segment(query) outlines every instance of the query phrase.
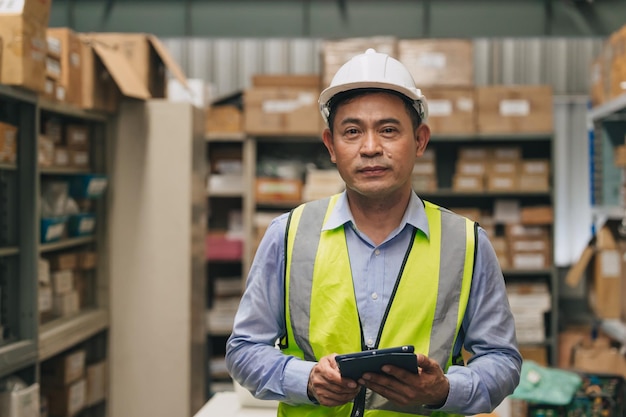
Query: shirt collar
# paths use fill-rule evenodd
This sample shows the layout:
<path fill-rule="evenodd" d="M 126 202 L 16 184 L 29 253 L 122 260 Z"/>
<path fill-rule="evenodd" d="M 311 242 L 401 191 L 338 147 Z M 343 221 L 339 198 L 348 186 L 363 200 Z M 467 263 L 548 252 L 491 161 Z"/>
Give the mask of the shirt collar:
<path fill-rule="evenodd" d="M 411 192 L 410 202 L 403 218 L 399 229 L 402 230 L 406 224 L 408 224 L 422 231 L 429 238 L 429 231 L 428 222 L 424 207 L 423 201 L 413 192 Z M 324 224 L 322 230 L 331 230 L 348 223 L 355 224 L 353 217 L 348 204 L 346 192 L 344 190 L 339 197 L 336 204 L 327 220 Z"/>

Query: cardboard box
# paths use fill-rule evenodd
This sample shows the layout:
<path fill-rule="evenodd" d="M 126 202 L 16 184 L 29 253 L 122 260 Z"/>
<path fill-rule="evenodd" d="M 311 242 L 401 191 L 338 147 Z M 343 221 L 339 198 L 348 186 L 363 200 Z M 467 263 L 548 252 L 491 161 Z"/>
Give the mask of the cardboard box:
<path fill-rule="evenodd" d="M 26 388 L 14 391 L 6 391 L 0 392 L 0 415 L 10 417 L 34 417 L 40 415 L 40 388 L 38 383 L 34 383 Z"/>
<path fill-rule="evenodd" d="M 51 285 L 38 284 L 38 311 L 41 313 L 50 312 L 53 308 L 53 293 Z"/>
<path fill-rule="evenodd" d="M 88 365 L 86 369 L 86 390 L 85 405 L 90 406 L 98 403 L 102 401 L 106 398 L 107 390 L 107 378 L 106 372 L 107 364 L 105 360 L 100 362 Z"/>
<path fill-rule="evenodd" d="M 260 87 L 247 90 L 244 95 L 244 128 L 247 133 L 258 135 L 286 135 L 321 136 L 323 129 L 323 121 L 319 112 L 317 101 L 319 90 L 314 88 L 270 87 Z"/>
<path fill-rule="evenodd" d="M 81 411 L 85 407 L 86 393 L 86 380 L 83 378 L 67 386 L 55 387 L 43 386 L 43 393 L 48 401 L 48 411 L 51 416 L 57 416 L 72 417 Z"/>
<path fill-rule="evenodd" d="M 79 380 L 84 376 L 86 360 L 86 351 L 82 349 L 78 349 L 73 352 L 56 356 L 42 363 L 41 368 L 41 377 L 45 382 L 46 386 L 54 385 L 55 386 L 65 386 L 75 381 Z"/>
<path fill-rule="evenodd" d="M 118 103 L 122 96 L 143 100 L 150 98 L 150 93 L 129 62 L 122 54 L 113 49 L 95 41 L 86 35 L 78 34 L 81 41 L 82 89 L 81 107 L 85 109 L 97 110 L 111 113 L 117 111 Z"/>
<path fill-rule="evenodd" d="M 619 239 L 617 228 L 619 222 L 609 221 L 600 228 L 595 236 L 584 250 L 578 260 L 569 270 L 565 278 L 565 283 L 571 287 L 577 287 L 583 279 L 587 278 L 587 299 L 590 307 L 597 317 L 603 319 L 623 319 L 624 308 L 622 296 L 626 285 L 626 261 L 624 257 L 626 252 L 626 244 L 623 239 Z"/>
<path fill-rule="evenodd" d="M 487 191 L 514 191 L 518 189 L 518 177 L 513 173 L 504 174 L 500 173 L 491 173 L 486 176 L 487 180 Z"/>
<path fill-rule="evenodd" d="M 34 91 L 43 93 L 45 88 L 46 58 L 47 45 L 46 38 L 46 31 L 50 12 L 51 0 L 26 0 L 22 1 L 0 3 L 0 37 L 3 43 L 2 64 L 0 71 L 0 78 L 3 84 L 20 86 Z"/>
<path fill-rule="evenodd" d="M 554 217 L 553 210 L 552 206 L 529 206 L 525 207 L 522 207 L 520 213 L 520 223 L 526 225 L 548 225 L 554 223 Z"/>
<path fill-rule="evenodd" d="M 65 127 L 65 143 L 68 148 L 73 149 L 84 150 L 89 149 L 90 141 L 90 136 L 89 127 L 85 125 L 75 124 L 67 124 Z"/>
<path fill-rule="evenodd" d="M 624 356 L 618 349 L 611 347 L 605 339 L 601 339 L 590 343 L 582 343 L 574 347 L 572 356 L 573 360 L 572 368 L 578 371 L 586 372 L 596 374 L 601 373 L 622 375 L 626 378 L 626 360 Z"/>
<path fill-rule="evenodd" d="M 77 267 L 78 255 L 76 252 L 67 252 L 63 253 L 58 253 L 48 257 L 49 264 L 52 271 L 57 271 L 72 270 Z"/>
<path fill-rule="evenodd" d="M 476 130 L 474 88 L 430 88 L 421 90 L 427 99 L 429 112 L 427 123 L 429 126 L 433 135 L 458 134 L 474 134 Z"/>
<path fill-rule="evenodd" d="M 549 176 L 546 174 L 521 174 L 519 178 L 519 189 L 522 191 L 548 192 L 550 189 Z"/>
<path fill-rule="evenodd" d="M 476 160 L 472 160 L 458 159 L 456 165 L 456 169 L 455 173 L 459 175 L 469 176 L 484 176 L 487 171 L 488 161 Z"/>
<path fill-rule="evenodd" d="M 458 151 L 458 160 L 479 161 L 488 162 L 492 157 L 492 149 L 485 147 L 460 147 Z"/>
<path fill-rule="evenodd" d="M 301 201 L 302 197 L 303 182 L 300 180 L 292 179 L 270 178 L 260 177 L 256 178 L 255 187 L 256 198 L 257 202 L 268 203 L 279 201 L 288 201 L 297 202 Z"/>
<path fill-rule="evenodd" d="M 62 90 L 65 97 L 63 101 L 76 106 L 80 106 L 82 101 L 82 62 L 81 43 L 77 33 L 69 28 L 47 28 L 47 35 L 48 53 L 50 56 L 50 46 L 54 45 L 54 55 L 58 56 L 60 67 L 59 75 L 57 79 L 57 86 Z M 58 93 L 56 99 L 60 99 Z"/>
<path fill-rule="evenodd" d="M 69 151 L 66 147 L 58 146 L 54 146 L 54 155 L 53 166 L 62 167 L 66 167 L 70 165 L 70 156 Z"/>
<path fill-rule="evenodd" d="M 517 176 L 519 172 L 519 165 L 518 161 L 512 160 L 492 160 L 489 164 L 487 168 L 488 175 L 513 175 Z"/>
<path fill-rule="evenodd" d="M 95 268 L 97 264 L 98 254 L 94 251 L 86 251 L 78 253 L 78 261 L 77 265 L 78 269 L 83 270 L 87 270 Z"/>
<path fill-rule="evenodd" d="M 453 183 L 452 187 L 454 191 L 461 191 L 478 192 L 484 190 L 484 175 L 465 175 L 455 174 L 453 177 Z"/>
<path fill-rule="evenodd" d="M 154 35 L 141 33 L 88 33 L 88 37 L 111 48 L 121 54 L 128 62 L 144 88 L 148 90 L 150 98 L 167 98 L 166 90 L 167 80 L 166 70 L 169 70 L 172 74 L 183 86 L 187 87 L 187 80 L 182 70 L 158 38 Z"/>
<path fill-rule="evenodd" d="M 54 162 L 55 154 L 54 144 L 52 140 L 47 136 L 43 135 L 38 135 L 38 163 L 40 167 L 49 167 L 53 166 Z"/>
<path fill-rule="evenodd" d="M 80 311 L 80 298 L 78 292 L 74 288 L 70 291 L 62 294 L 58 294 L 54 295 L 53 304 L 53 313 L 58 316 L 63 317 L 75 314 Z M 74 284 L 72 276 L 72 287 Z"/>
<path fill-rule="evenodd" d="M 73 288 L 73 271 L 69 270 L 62 270 L 51 273 L 51 281 L 53 289 L 55 295 L 62 294 L 70 292 Z"/>
<path fill-rule="evenodd" d="M 236 133 L 243 132 L 243 115 L 241 110 L 235 105 L 219 105 L 206 108 L 205 127 L 205 133 Z"/>
<path fill-rule="evenodd" d="M 76 168 L 90 168 L 90 156 L 89 151 L 72 149 L 67 152 L 69 152 L 69 158 L 70 162 L 69 165 Z"/>
<path fill-rule="evenodd" d="M 553 107 L 552 90 L 550 86 L 536 85 L 527 85 L 523 86 L 482 86 L 476 88 L 478 123 L 478 132 L 483 133 L 551 133 L 553 129 Z"/>
<path fill-rule="evenodd" d="M 418 88 L 423 88 L 429 86 L 456 86 L 466 87 L 474 85 L 474 72 L 473 41 L 464 39 L 403 39 L 398 41 L 398 58 L 410 71 Z"/>
<path fill-rule="evenodd" d="M 518 161 L 522 159 L 522 151 L 521 147 L 517 146 L 498 146 L 492 148 L 493 159 L 499 161 Z"/>
<path fill-rule="evenodd" d="M 15 163 L 17 155 L 17 140 L 18 128 L 15 126 L 6 123 L 0 122 L 0 162 Z"/>

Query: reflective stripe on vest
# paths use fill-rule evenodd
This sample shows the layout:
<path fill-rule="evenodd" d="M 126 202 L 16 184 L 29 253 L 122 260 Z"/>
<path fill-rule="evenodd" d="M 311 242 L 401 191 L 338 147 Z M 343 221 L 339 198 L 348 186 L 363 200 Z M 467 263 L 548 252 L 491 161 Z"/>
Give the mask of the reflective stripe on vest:
<path fill-rule="evenodd" d="M 396 284 L 380 336 L 378 347 L 387 347 L 412 343 L 417 351 L 437 360 L 444 370 L 453 362 L 452 350 L 462 322 L 469 295 L 475 253 L 475 226 L 473 222 L 430 203 L 425 203 L 425 210 L 428 217 L 430 236 L 426 237 L 421 231 L 417 231 L 400 270 L 400 278 Z M 337 196 L 305 204 L 293 210 L 289 220 L 287 237 L 285 289 L 287 340 L 283 345 L 283 353 L 314 361 L 332 352 L 343 353 L 361 350 L 361 332 L 344 229 L 340 227 L 322 232 L 322 227 L 339 197 Z M 399 408 L 378 395 L 368 391 L 366 416 L 394 416 L 400 414 L 429 415 L 436 414 L 421 407 Z M 329 415 L 348 416 L 351 407 L 328 408 L 311 406 L 289 406 L 281 404 L 282 410 L 290 416 Z M 323 408 L 329 413 L 317 414 Z"/>

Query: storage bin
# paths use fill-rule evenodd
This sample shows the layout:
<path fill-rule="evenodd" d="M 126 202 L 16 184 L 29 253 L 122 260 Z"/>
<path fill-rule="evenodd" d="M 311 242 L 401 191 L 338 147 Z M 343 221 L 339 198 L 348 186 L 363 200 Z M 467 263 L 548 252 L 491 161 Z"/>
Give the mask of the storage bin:
<path fill-rule="evenodd" d="M 48 243 L 58 241 L 66 235 L 66 227 L 68 218 L 65 216 L 59 216 L 55 217 L 49 217 L 41 218 L 40 232 L 41 236 L 41 243 Z"/>
<path fill-rule="evenodd" d="M 77 237 L 81 236 L 90 235 L 95 232 L 95 227 L 96 219 L 94 213 L 82 213 L 70 216 L 68 226 L 68 235 L 71 237 Z"/>
<path fill-rule="evenodd" d="M 108 179 L 105 175 L 93 174 L 85 174 L 83 175 L 78 175 L 72 178 L 70 182 L 70 196 L 77 199 L 93 199 L 101 197 L 104 193 L 108 184 Z"/>

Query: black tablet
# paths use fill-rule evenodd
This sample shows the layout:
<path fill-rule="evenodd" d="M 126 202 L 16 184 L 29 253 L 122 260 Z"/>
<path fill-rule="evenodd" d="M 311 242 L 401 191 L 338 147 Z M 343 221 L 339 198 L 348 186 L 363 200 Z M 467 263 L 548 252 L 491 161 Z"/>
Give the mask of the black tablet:
<path fill-rule="evenodd" d="M 418 373 L 418 368 L 417 357 L 414 352 L 414 347 L 410 345 L 396 347 L 371 350 L 346 354 L 337 355 L 335 359 L 339 367 L 342 377 L 358 380 L 365 372 L 382 373 L 381 368 L 385 365 L 393 365 L 407 370 L 414 373 Z"/>

